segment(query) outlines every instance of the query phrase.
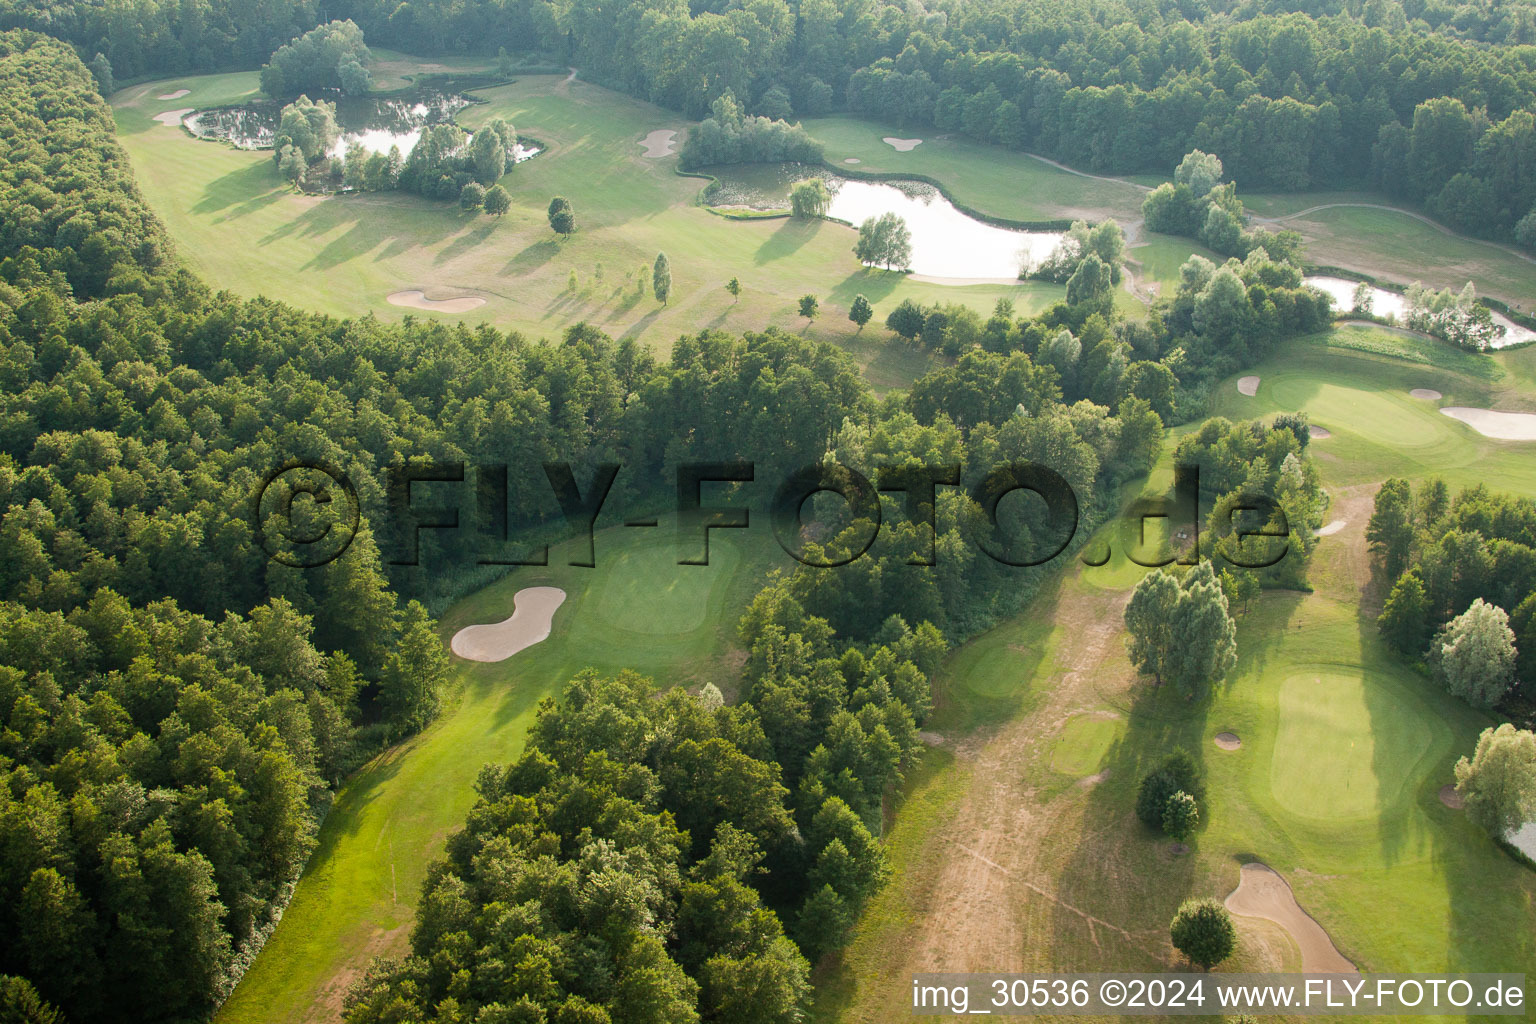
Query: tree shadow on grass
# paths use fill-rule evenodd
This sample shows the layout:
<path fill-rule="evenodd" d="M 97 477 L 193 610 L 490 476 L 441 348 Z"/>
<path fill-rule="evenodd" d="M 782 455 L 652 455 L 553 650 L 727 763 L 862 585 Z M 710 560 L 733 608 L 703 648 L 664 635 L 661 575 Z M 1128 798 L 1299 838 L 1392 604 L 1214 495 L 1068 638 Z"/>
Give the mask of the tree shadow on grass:
<path fill-rule="evenodd" d="M 551 237 L 529 245 L 513 256 L 502 269 L 501 273 L 519 276 L 527 274 L 548 262 L 560 250 L 559 241 Z"/>
<path fill-rule="evenodd" d="M 830 293 L 830 298 L 839 305 L 850 306 L 857 295 L 862 294 L 873 304 L 887 299 L 903 280 L 905 275 L 866 267 L 853 272 L 835 285 Z M 882 311 L 878 311 L 872 322 L 877 322 L 884 318 Z"/>
<path fill-rule="evenodd" d="M 464 230 L 434 256 L 433 263 L 440 264 L 449 261 L 459 255 L 482 245 L 496 226 L 493 219 L 488 217 L 476 218 L 481 222 L 473 224 Z"/>
<path fill-rule="evenodd" d="M 820 232 L 826 222 L 821 220 L 805 221 L 791 218 L 782 222 L 781 226 L 761 244 L 754 255 L 755 263 L 759 266 L 792 256 Z"/>
<path fill-rule="evenodd" d="M 219 220 L 231 220 L 253 213 L 282 199 L 289 191 L 277 176 L 269 162 L 262 160 L 221 176 L 207 184 L 202 197 L 192 206 L 191 213 L 200 215 L 229 211 Z"/>

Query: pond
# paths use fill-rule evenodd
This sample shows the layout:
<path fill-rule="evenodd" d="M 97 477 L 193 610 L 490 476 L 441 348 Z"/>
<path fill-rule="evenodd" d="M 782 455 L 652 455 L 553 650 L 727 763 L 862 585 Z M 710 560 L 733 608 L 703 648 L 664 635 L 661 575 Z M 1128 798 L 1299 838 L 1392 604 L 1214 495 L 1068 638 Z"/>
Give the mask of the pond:
<path fill-rule="evenodd" d="M 410 153 L 425 127 L 451 121 L 456 113 L 472 102 L 461 94 L 447 89 L 422 87 L 405 94 L 388 97 L 349 97 L 330 91 L 318 98 L 335 102 L 342 134 L 330 155 L 341 157 L 354 142 L 370 152 L 386 153 L 396 145 L 403 156 Z M 225 141 L 241 149 L 270 149 L 280 120 L 281 103 L 259 101 L 237 107 L 228 107 L 195 112 L 183 121 L 187 129 L 200 138 Z M 538 147 L 518 145 L 512 154 L 515 163 L 539 153 Z"/>
<path fill-rule="evenodd" d="M 1360 282 L 1342 278 L 1323 275 L 1311 275 L 1304 278 L 1304 282 L 1324 292 L 1330 297 L 1334 309 L 1345 311 L 1352 309 L 1354 302 L 1354 293 Z M 1407 307 L 1403 294 L 1373 286 L 1369 289 L 1372 297 L 1371 312 L 1377 316 L 1389 316 L 1399 321 L 1405 318 Z M 1491 347 L 1495 349 L 1536 339 L 1536 332 L 1515 323 L 1507 317 L 1495 311 L 1491 311 L 1493 322 L 1505 328 L 1504 336 L 1496 340 Z"/>
<path fill-rule="evenodd" d="M 866 219 L 890 212 L 904 218 L 912 234 L 912 272 L 923 276 L 960 283 L 969 280 L 1016 280 L 1024 261 L 1034 264 L 1044 260 L 1062 239 L 1062 233 L 1008 229 L 988 224 L 960 211 L 934 187 L 917 181 L 873 182 L 842 177 L 819 168 L 801 164 L 761 164 L 708 168 L 720 182 L 707 199 L 713 206 L 784 210 L 789 204 L 789 191 L 795 182 L 811 177 L 823 177 L 833 198 L 827 216 L 858 226 Z"/>

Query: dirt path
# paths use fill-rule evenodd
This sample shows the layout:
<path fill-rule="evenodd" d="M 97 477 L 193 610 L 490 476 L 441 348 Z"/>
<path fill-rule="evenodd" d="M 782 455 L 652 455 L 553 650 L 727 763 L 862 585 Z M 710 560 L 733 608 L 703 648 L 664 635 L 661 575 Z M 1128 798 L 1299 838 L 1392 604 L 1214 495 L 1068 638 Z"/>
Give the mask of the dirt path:
<path fill-rule="evenodd" d="M 1428 225 L 1449 236 L 1497 249 L 1527 262 L 1536 264 L 1535 257 L 1503 244 L 1462 234 L 1421 213 L 1385 204 L 1353 202 L 1338 202 L 1315 205 L 1297 212 L 1276 217 L 1263 217 L 1250 213 L 1250 219 L 1258 223 L 1279 223 L 1301 218 L 1313 213 L 1336 208 L 1359 208 L 1380 210 L 1401 214 Z"/>
<path fill-rule="evenodd" d="M 1151 192 L 1152 188 L 1117 177 L 1098 175 L 1081 171 L 1064 164 L 1034 153 L 1026 153 L 1030 157 L 1057 169 L 1076 176 L 1123 185 L 1145 192 Z"/>
<path fill-rule="evenodd" d="M 1056 741 L 1060 724 L 1075 714 L 1093 711 L 1102 705 L 1098 684 L 1105 673 L 1127 683 L 1133 675 L 1120 642 L 1122 615 L 1129 593 L 1098 590 L 1073 579 L 1064 582 L 1053 607 L 1040 609 L 1071 642 L 1057 644 L 1055 672 L 1031 682 L 1040 703 L 993 731 L 945 738 L 967 770 L 968 784 L 930 844 L 926 856 L 941 863 L 925 874 L 927 900 L 902 937 L 899 962 L 882 964 L 897 978 L 914 972 L 1006 970 L 1048 965 L 1049 941 L 1062 911 L 1080 921 L 1096 947 L 1129 948 L 1159 963 L 1165 958 L 1166 940 L 1162 933 L 1132 931 L 1109 915 L 1080 905 L 1057 885 L 1058 858 L 1071 853 L 1037 841 L 1081 813 L 1089 791 L 1077 785 L 1049 794 L 1036 788 L 1040 773 L 1030 770 Z"/>

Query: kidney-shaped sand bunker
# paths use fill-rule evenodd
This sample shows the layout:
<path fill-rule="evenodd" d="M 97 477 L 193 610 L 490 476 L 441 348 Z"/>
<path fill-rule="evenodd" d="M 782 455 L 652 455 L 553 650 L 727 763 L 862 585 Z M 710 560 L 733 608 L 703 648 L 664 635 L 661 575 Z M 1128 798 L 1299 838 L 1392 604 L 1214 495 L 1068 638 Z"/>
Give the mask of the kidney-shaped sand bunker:
<path fill-rule="evenodd" d="M 451 640 L 450 647 L 455 654 L 468 660 L 483 662 L 500 662 L 550 636 L 553 615 L 566 598 L 565 590 L 554 587 L 530 587 L 519 591 L 514 597 L 514 612 L 509 618 L 497 623 L 471 625 L 459 630 Z"/>

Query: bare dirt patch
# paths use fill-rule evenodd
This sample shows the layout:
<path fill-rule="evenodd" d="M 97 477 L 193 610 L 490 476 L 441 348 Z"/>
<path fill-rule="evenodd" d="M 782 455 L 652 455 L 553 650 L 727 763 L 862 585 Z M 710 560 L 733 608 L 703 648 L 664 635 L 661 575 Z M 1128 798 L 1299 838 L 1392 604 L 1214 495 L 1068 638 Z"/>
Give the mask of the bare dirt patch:
<path fill-rule="evenodd" d="M 1454 810 L 1460 810 L 1464 808 L 1464 797 L 1458 791 L 1455 785 L 1448 784 L 1441 787 L 1438 793 L 1439 800 L 1447 807 Z"/>
<path fill-rule="evenodd" d="M 459 630 L 452 639 L 450 646 L 455 654 L 468 660 L 484 662 L 499 662 L 547 638 L 551 631 L 553 615 L 566 598 L 565 590 L 554 587 L 530 587 L 520 591 L 514 596 L 514 615 L 498 623 L 472 625 Z"/>
<path fill-rule="evenodd" d="M 1214 738 L 1214 743 L 1219 748 L 1226 751 L 1233 751 L 1242 748 L 1242 741 L 1238 735 L 1229 731 L 1224 731 L 1216 734 Z"/>
<path fill-rule="evenodd" d="M 1465 423 L 1481 434 L 1495 439 L 1529 441 L 1536 440 L 1536 414 L 1508 412 L 1462 407 L 1445 407 L 1440 409 L 1441 413 Z"/>
<path fill-rule="evenodd" d="M 893 137 L 885 137 L 881 140 L 900 152 L 907 152 L 912 150 L 922 143 L 922 139 L 905 139 Z"/>
<path fill-rule="evenodd" d="M 1260 381 L 1260 377 L 1255 375 L 1241 377 L 1237 382 L 1237 388 L 1240 394 L 1250 397 L 1256 396 Z"/>
<path fill-rule="evenodd" d="M 1410 396 L 1417 399 L 1436 401 L 1443 397 L 1442 393 L 1437 390 L 1425 388 L 1416 388 L 1409 391 Z"/>
<path fill-rule="evenodd" d="M 422 290 L 403 290 L 392 293 L 385 298 L 392 305 L 427 311 L 447 313 L 463 313 L 485 304 L 486 300 L 479 296 L 461 296 L 442 299 L 428 298 Z"/>
<path fill-rule="evenodd" d="M 182 88 L 165 94 L 159 95 L 156 99 L 163 100 L 173 100 L 178 99 L 189 94 L 190 90 L 186 88 Z"/>
<path fill-rule="evenodd" d="M 186 116 L 194 112 L 192 108 L 184 108 L 179 110 L 166 111 L 154 116 L 156 122 L 173 127 L 179 127 Z"/>
<path fill-rule="evenodd" d="M 1342 955 L 1323 928 L 1299 906 L 1289 885 L 1279 873 L 1258 861 L 1242 865 L 1239 886 L 1224 900 L 1228 909 L 1238 916 L 1262 918 L 1281 925 L 1290 935 L 1302 953 L 1302 970 L 1307 973 L 1357 973 L 1354 964 Z"/>
<path fill-rule="evenodd" d="M 669 129 L 658 129 L 652 131 L 641 140 L 640 144 L 644 149 L 644 157 L 652 159 L 659 159 L 673 154 L 675 150 L 677 131 Z"/>

